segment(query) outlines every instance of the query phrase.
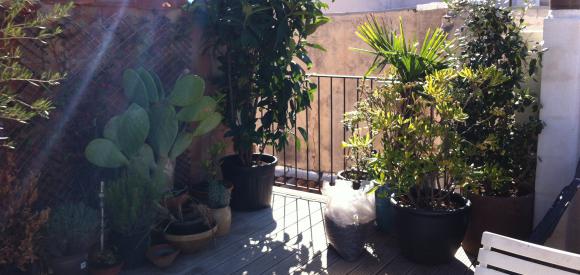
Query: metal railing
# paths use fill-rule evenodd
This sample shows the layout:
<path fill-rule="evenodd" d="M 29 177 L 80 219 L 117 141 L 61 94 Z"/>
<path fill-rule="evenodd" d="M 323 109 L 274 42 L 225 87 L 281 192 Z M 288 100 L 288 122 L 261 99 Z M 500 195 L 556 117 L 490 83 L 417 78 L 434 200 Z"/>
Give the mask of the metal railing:
<path fill-rule="evenodd" d="M 311 81 L 318 85 L 318 89 L 310 108 L 298 115 L 294 136 L 300 136 L 296 129 L 300 127 L 304 128 L 308 137 L 308 141 L 302 141 L 301 148 L 291 143 L 280 151 L 271 148 L 271 153 L 277 156 L 279 160 L 276 172 L 276 185 L 311 192 L 320 193 L 324 181 L 333 182 L 337 172 L 347 168 L 347 162 L 345 151 L 341 146 L 341 142 L 347 138 L 348 132 L 343 126 L 341 121 L 344 113 L 352 110 L 355 104 L 361 97 L 361 86 L 364 82 L 371 90 L 380 81 L 375 77 L 370 77 L 342 75 L 310 74 Z"/>

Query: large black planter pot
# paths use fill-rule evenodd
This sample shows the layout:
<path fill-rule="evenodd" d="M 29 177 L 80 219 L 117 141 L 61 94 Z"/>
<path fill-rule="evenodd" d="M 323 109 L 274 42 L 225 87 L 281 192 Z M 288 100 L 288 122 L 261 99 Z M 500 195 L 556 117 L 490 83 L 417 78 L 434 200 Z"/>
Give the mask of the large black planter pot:
<path fill-rule="evenodd" d="M 143 265 L 146 261 L 146 252 L 150 245 L 150 234 L 149 230 L 145 231 L 139 232 L 129 235 L 112 232 L 112 240 L 116 247 L 118 247 L 119 253 L 122 258 L 124 262 L 124 267 L 130 269 L 138 267 Z"/>
<path fill-rule="evenodd" d="M 396 202 L 394 194 L 391 198 L 390 202 L 395 214 L 395 228 L 402 254 L 413 262 L 430 265 L 449 263 L 453 258 L 460 245 L 466 231 L 468 223 L 471 204 L 469 200 L 457 194 L 452 194 L 452 199 L 465 206 L 458 209 L 450 211 L 432 211 L 420 209 L 415 209 L 407 207 L 402 207 Z"/>
<path fill-rule="evenodd" d="M 266 155 L 254 154 L 254 158 L 261 160 L 264 164 L 260 166 L 250 167 L 242 166 L 238 156 L 234 155 L 227 156 L 222 159 L 222 172 L 224 180 L 234 185 L 231 200 L 231 206 L 233 210 L 252 211 L 270 207 L 271 203 L 272 191 L 275 178 L 275 168 L 277 164 L 277 158 L 271 155 Z"/>

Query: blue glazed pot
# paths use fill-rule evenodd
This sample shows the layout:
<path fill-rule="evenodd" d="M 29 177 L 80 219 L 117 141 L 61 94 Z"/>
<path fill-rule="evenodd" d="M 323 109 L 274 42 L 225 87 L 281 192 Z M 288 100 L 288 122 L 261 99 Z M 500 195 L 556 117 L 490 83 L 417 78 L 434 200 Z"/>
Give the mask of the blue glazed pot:
<path fill-rule="evenodd" d="M 392 206 L 389 201 L 392 193 L 390 188 L 386 185 L 382 185 L 375 191 L 375 195 L 376 217 L 377 228 L 380 232 L 387 233 L 391 233 L 393 225 L 394 217 L 394 210 Z"/>

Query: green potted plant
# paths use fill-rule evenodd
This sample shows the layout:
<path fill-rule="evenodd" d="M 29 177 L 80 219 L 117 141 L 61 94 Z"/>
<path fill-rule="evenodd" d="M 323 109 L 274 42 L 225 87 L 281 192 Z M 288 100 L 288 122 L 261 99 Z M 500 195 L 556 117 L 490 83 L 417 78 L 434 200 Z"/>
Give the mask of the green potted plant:
<path fill-rule="evenodd" d="M 271 202 L 271 195 L 277 158 L 264 153 L 267 146 L 272 145 L 279 150 L 287 145 L 293 133 L 291 129 L 296 126 L 296 114 L 309 107 L 316 86 L 309 81 L 305 71 L 297 60 L 301 60 L 309 69 L 312 65 L 307 49 L 309 47 L 322 49 L 320 45 L 313 44 L 305 40 L 319 27 L 330 20 L 321 11 L 328 6 L 322 0 L 308 0 L 286 1 L 282 0 L 262 1 L 213 0 L 209 1 L 196 1 L 190 5 L 191 10 L 205 16 L 206 27 L 205 36 L 208 44 L 217 58 L 221 74 L 216 78 L 217 89 L 225 96 L 221 106 L 225 124 L 229 129 L 224 136 L 232 138 L 236 155 L 226 156 L 222 163 L 224 179 L 234 184 L 231 204 L 234 209 L 252 210 L 268 207 Z M 307 138 L 305 129 L 299 128 L 303 138 Z M 299 139 L 294 137 L 295 142 L 299 144 Z"/>
<path fill-rule="evenodd" d="M 463 238 L 469 218 L 470 202 L 466 198 L 455 192 L 457 186 L 469 180 L 470 168 L 464 160 L 460 145 L 461 139 L 456 129 L 457 125 L 463 122 L 466 117 L 457 101 L 450 96 L 449 80 L 458 77 L 454 69 L 445 69 L 428 76 L 422 93 L 415 93 L 405 97 L 400 96 L 405 84 L 395 84 L 381 88 L 381 92 L 385 94 L 385 109 L 373 111 L 378 119 L 372 123 L 379 129 L 389 129 L 382 132 L 383 146 L 382 151 L 377 154 L 377 165 L 381 165 L 381 172 L 386 182 L 392 183 L 394 191 L 389 202 L 393 208 L 395 232 L 399 239 L 402 254 L 413 261 L 424 264 L 439 264 L 451 261 Z"/>
<path fill-rule="evenodd" d="M 192 200 L 190 200 L 180 206 L 175 210 L 166 209 L 166 214 L 168 218 L 165 227 L 165 238 L 173 246 L 177 248 L 186 254 L 194 253 L 202 249 L 208 245 L 213 238 L 217 230 L 217 225 L 213 218 L 209 208 Z"/>
<path fill-rule="evenodd" d="M 54 274 L 79 274 L 86 273 L 87 269 L 87 258 L 90 247 L 96 242 L 98 233 L 98 218 L 97 211 L 87 206 L 83 203 L 68 203 L 60 206 L 53 210 L 45 229 L 45 239 L 44 237 L 45 249 L 49 256 L 49 262 Z"/>
<path fill-rule="evenodd" d="M 214 219 L 217 225 L 217 229 L 216 236 L 222 236 L 228 233 L 231 225 L 231 215 L 230 200 L 233 187 L 232 185 L 228 185 L 222 179 L 220 168 L 220 157 L 225 149 L 225 143 L 221 142 L 212 145 L 209 150 L 210 157 L 202 163 L 207 174 L 206 177 L 209 184 L 208 187 L 208 205 L 211 210 Z"/>
<path fill-rule="evenodd" d="M 161 197 L 164 185 L 155 184 L 139 174 L 140 172 L 129 169 L 115 180 L 109 181 L 105 187 L 105 198 L 104 200 L 111 243 L 118 247 L 118 251 L 124 262 L 124 266 L 128 268 L 134 268 L 144 263 L 146 258 L 146 252 L 150 244 L 150 233 L 152 228 L 156 222 L 158 215 L 157 203 Z"/>
<path fill-rule="evenodd" d="M 447 34 L 439 28 L 433 32 L 427 31 L 420 49 L 417 42 L 406 39 L 402 20 L 400 20 L 398 31 L 390 30 L 385 23 L 381 22 L 371 15 L 364 24 L 358 25 L 356 35 L 371 49 L 354 49 L 360 52 L 374 56 L 373 62 L 366 74 L 381 73 L 389 65 L 389 69 L 384 72 L 385 80 L 385 85 L 390 86 L 394 83 L 388 79 L 394 80 L 399 83 L 404 83 L 400 92 L 402 98 L 410 97 L 414 92 L 421 95 L 426 76 L 451 65 L 448 57 L 452 43 L 447 40 Z M 390 104 L 392 99 L 390 94 L 381 89 L 372 90 L 365 86 L 363 81 L 362 90 L 364 95 L 363 99 L 356 104 L 354 111 L 345 114 L 344 124 L 355 134 L 361 132 L 370 134 L 374 137 L 381 136 L 381 132 L 387 132 L 393 129 L 380 128 L 381 124 L 373 125 L 373 121 L 381 120 L 374 111 L 384 109 Z M 386 233 L 391 232 L 394 213 L 389 202 L 395 182 L 389 181 L 381 171 L 387 168 L 381 166 L 381 162 L 376 162 L 376 153 L 382 151 L 381 147 L 388 147 L 392 141 L 386 139 L 378 139 L 379 144 L 372 155 L 362 158 L 368 160 L 368 163 L 362 163 L 357 165 L 366 167 L 367 173 L 373 180 L 375 199 L 377 225 L 379 230 Z M 367 142 L 360 142 L 368 155 L 369 150 Z M 371 143 L 375 143 L 374 139 Z"/>
<path fill-rule="evenodd" d="M 482 233 L 488 231 L 525 240 L 531 232 L 533 224 L 534 185 L 538 136 L 542 128 L 542 123 L 539 119 L 537 98 L 525 85 L 533 80 L 541 64 L 543 50 L 538 42 L 535 46 L 530 46 L 523 36 L 525 25 L 523 14 L 516 16 L 511 8 L 496 5 L 497 1 L 489 0 L 476 2 L 462 1 L 449 2 L 452 15 L 465 21 L 456 34 L 460 43 L 457 53 L 457 66 L 471 67 L 474 71 L 481 67 L 495 66 L 505 77 L 505 81 L 494 86 L 482 86 L 472 81 L 457 83 L 454 95 L 462 104 L 468 117 L 465 124 L 460 126 L 461 137 L 468 142 L 463 143 L 468 161 L 478 172 L 472 183 L 466 187 L 467 195 L 473 205 L 473 218 L 470 223 L 463 244 L 464 249 L 471 254 L 477 254 L 480 246 Z"/>

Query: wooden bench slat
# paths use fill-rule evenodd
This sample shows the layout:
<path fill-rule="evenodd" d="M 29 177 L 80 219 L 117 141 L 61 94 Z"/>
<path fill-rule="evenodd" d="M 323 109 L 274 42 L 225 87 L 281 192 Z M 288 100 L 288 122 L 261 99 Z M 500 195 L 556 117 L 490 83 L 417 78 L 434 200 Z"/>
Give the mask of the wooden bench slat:
<path fill-rule="evenodd" d="M 543 246 L 534 244 L 511 238 L 489 232 L 484 232 L 482 239 L 482 243 L 484 247 L 491 247 L 525 257 L 560 266 L 580 271 L 580 255 Z"/>
<path fill-rule="evenodd" d="M 477 266 L 475 270 L 475 274 L 482 275 L 506 275 L 506 273 L 501 272 L 491 269 L 481 266 Z"/>
<path fill-rule="evenodd" d="M 548 274 L 555 275 L 574 275 L 575 273 L 568 272 L 558 269 L 513 257 L 507 255 L 492 251 L 486 250 L 485 248 L 481 248 L 478 255 L 478 260 L 482 266 L 491 266 L 499 268 L 505 270 L 515 272 L 520 274 L 533 275 L 544 275 Z"/>

